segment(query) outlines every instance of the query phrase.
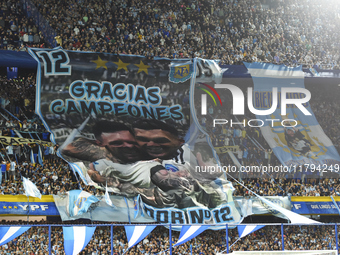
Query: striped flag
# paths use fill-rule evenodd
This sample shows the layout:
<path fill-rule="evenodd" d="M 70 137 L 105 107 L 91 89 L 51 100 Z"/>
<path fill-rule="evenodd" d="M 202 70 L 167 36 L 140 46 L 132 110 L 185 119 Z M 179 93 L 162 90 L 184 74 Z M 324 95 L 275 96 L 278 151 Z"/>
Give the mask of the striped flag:
<path fill-rule="evenodd" d="M 72 227 L 63 227 L 64 245 L 64 250 L 66 255 L 76 255 L 78 254 L 84 249 L 91 239 L 95 231 L 96 227 L 76 226 Z"/>
<path fill-rule="evenodd" d="M 0 246 L 5 244 L 16 238 L 28 230 L 31 227 L 0 227 Z"/>
<path fill-rule="evenodd" d="M 30 159 L 32 164 L 35 164 L 35 160 L 33 152 L 33 150 L 31 147 L 30 155 Z"/>
<path fill-rule="evenodd" d="M 239 238 L 242 238 L 251 233 L 264 227 L 266 225 L 240 225 L 242 226 L 237 226 L 239 235 Z"/>
<path fill-rule="evenodd" d="M 128 249 L 129 249 L 140 242 L 142 240 L 150 233 L 151 233 L 156 226 L 151 226 L 153 225 L 148 226 L 144 225 L 140 225 L 136 226 L 124 226 L 125 228 L 126 235 L 128 239 Z"/>
<path fill-rule="evenodd" d="M 190 240 L 198 235 L 210 227 L 210 225 L 186 225 L 182 227 L 180 235 L 180 236 L 177 242 L 174 246 L 177 246 L 182 244 Z"/>
<path fill-rule="evenodd" d="M 107 187 L 106 185 L 105 198 L 105 202 L 110 206 L 115 208 L 115 206 L 113 204 L 111 199 L 110 198 Z"/>
<path fill-rule="evenodd" d="M 26 196 L 36 197 L 41 199 L 41 194 L 36 185 L 26 178 L 25 177 L 21 177 L 23 178 L 23 184 Z"/>
<path fill-rule="evenodd" d="M 38 145 L 39 148 L 38 153 L 38 161 L 41 166 L 43 166 L 43 157 L 41 147 L 42 146 Z"/>
<path fill-rule="evenodd" d="M 69 201 L 66 210 L 70 217 L 77 216 L 87 212 L 90 206 L 94 203 L 99 202 L 99 199 L 93 195 L 87 192 L 80 190 L 72 190 L 67 192 Z"/>

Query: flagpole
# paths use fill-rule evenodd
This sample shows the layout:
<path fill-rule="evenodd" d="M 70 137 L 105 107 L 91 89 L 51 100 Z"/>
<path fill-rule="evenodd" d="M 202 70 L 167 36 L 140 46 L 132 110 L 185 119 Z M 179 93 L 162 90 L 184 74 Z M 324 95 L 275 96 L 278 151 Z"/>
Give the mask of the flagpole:
<path fill-rule="evenodd" d="M 333 224 L 335 225 L 335 235 L 336 243 L 336 247 L 337 255 L 339 250 L 338 236 L 338 232 L 337 223 Z"/>
<path fill-rule="evenodd" d="M 10 161 L 11 161 L 6 151 L 6 149 L 1 141 L 1 144 L 4 150 L 6 155 L 9 160 Z"/>
<path fill-rule="evenodd" d="M 228 255 L 229 251 L 229 238 L 228 233 L 229 235 L 228 230 L 228 224 L 226 224 L 226 252 Z"/>
<path fill-rule="evenodd" d="M 27 117 L 20 107 L 19 108 L 19 109 L 23 114 L 27 121 L 28 121 L 28 118 Z"/>
<path fill-rule="evenodd" d="M 170 223 L 169 228 L 169 237 L 170 251 L 170 255 L 172 255 L 172 228 Z"/>
<path fill-rule="evenodd" d="M 49 225 L 49 255 L 51 255 L 51 225 Z"/>
<path fill-rule="evenodd" d="M 228 248 L 230 248 L 237 242 L 242 238 L 240 237 Z"/>
<path fill-rule="evenodd" d="M 29 225 L 29 214 L 30 210 L 29 205 L 29 196 L 27 196 L 28 200 L 28 204 L 27 208 L 28 212 L 27 217 L 27 222 Z"/>
<path fill-rule="evenodd" d="M 1 153 L 0 154 L 0 155 L 3 161 L 5 161 L 5 160 Z"/>
<path fill-rule="evenodd" d="M 284 251 L 284 230 L 282 222 L 281 225 L 281 237 L 282 241 L 281 239 L 282 243 L 282 251 Z"/>
<path fill-rule="evenodd" d="M 111 255 L 113 255 L 113 226 L 111 223 Z"/>
<path fill-rule="evenodd" d="M 0 114 L 1 116 L 7 120 L 9 119 L 4 115 L 1 113 Z"/>

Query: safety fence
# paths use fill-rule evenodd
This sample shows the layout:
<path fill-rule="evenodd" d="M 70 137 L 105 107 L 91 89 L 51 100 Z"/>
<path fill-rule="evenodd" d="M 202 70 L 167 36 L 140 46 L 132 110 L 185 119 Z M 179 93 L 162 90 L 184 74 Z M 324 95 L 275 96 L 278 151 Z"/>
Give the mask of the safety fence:
<path fill-rule="evenodd" d="M 63 250 L 66 254 L 88 254 L 85 252 L 95 252 L 95 254 L 134 254 L 138 251 L 150 254 L 194 254 L 229 253 L 240 250 L 259 251 L 320 250 L 339 250 L 338 224 L 316 224 L 312 225 L 282 224 L 250 224 L 226 225 L 224 230 L 212 230 L 217 228 L 221 229 L 221 225 L 177 225 L 155 224 L 140 225 L 108 224 L 87 224 L 71 225 L 61 224 L 49 225 L 45 224 L 33 225 L 23 225 L 1 225 L 0 230 L 0 252 L 11 252 L 24 245 L 25 249 L 22 254 L 27 254 L 31 251 L 38 252 L 35 254 L 62 254 Z"/>

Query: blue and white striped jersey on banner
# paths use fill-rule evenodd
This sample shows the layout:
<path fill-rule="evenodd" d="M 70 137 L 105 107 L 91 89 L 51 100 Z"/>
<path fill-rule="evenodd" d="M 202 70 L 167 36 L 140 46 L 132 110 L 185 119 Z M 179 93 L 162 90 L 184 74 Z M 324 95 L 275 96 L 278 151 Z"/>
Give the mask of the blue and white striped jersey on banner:
<path fill-rule="evenodd" d="M 67 212 L 69 215 L 71 217 L 85 213 L 93 203 L 99 202 L 99 199 L 93 195 L 87 192 L 80 190 L 72 190 L 68 192 L 67 191 L 69 202 L 68 200 Z"/>
<path fill-rule="evenodd" d="M 23 184 L 25 192 L 24 195 L 33 197 L 37 197 L 37 198 L 41 199 L 41 194 L 36 185 L 31 182 L 31 181 L 24 177 L 23 178 Z"/>
<path fill-rule="evenodd" d="M 266 225 L 240 225 L 242 226 L 237 226 L 239 235 L 239 238 L 242 238 L 251 233 L 264 227 Z"/>
<path fill-rule="evenodd" d="M 5 244 L 10 241 L 16 238 L 31 228 L 29 227 L 0 227 L 0 246 Z"/>
<path fill-rule="evenodd" d="M 142 240 L 150 233 L 151 233 L 156 226 L 148 225 L 149 226 L 143 225 L 140 225 L 136 226 L 124 226 L 125 228 L 126 234 L 128 241 L 128 249 L 139 243 Z"/>
<path fill-rule="evenodd" d="M 72 227 L 63 227 L 64 245 L 65 254 L 68 255 L 76 255 L 78 254 L 84 249 L 91 239 L 95 231 L 96 227 L 76 226 Z"/>
<path fill-rule="evenodd" d="M 177 246 L 182 244 L 190 240 L 198 235 L 210 227 L 210 225 L 186 225 L 182 227 L 180 235 L 180 236 L 177 242 L 174 246 Z"/>

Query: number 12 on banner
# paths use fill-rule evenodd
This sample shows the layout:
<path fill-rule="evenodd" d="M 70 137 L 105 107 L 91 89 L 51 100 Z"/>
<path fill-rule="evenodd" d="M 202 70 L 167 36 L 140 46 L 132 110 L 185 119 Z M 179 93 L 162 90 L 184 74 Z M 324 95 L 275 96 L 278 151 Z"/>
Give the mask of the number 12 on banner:
<path fill-rule="evenodd" d="M 44 74 L 45 76 L 56 75 L 71 75 L 71 67 L 68 65 L 70 61 L 67 53 L 60 49 L 59 50 L 49 51 L 43 51 L 37 52 L 38 57 L 42 59 L 44 63 Z"/>

